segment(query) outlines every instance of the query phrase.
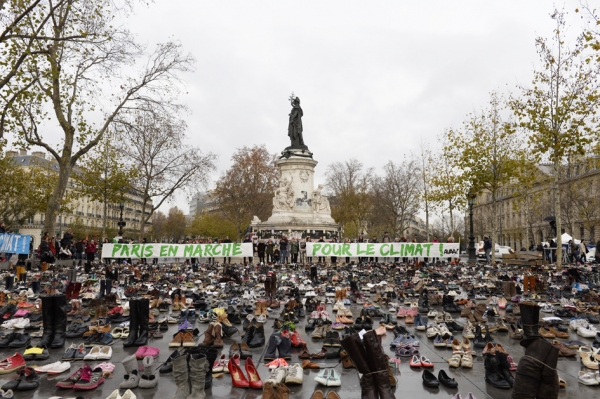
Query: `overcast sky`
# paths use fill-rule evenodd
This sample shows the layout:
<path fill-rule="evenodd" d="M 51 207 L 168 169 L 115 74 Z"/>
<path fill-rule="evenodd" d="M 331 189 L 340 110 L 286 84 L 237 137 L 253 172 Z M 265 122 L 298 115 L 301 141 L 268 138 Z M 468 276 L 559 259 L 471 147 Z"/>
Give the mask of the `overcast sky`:
<path fill-rule="evenodd" d="M 316 183 L 323 182 L 325 169 L 329 163 L 354 157 L 378 169 L 387 161 L 417 154 L 421 138 L 435 147 L 437 137 L 447 127 L 459 125 L 468 113 L 485 105 L 492 90 L 507 92 L 519 84 L 529 84 L 537 59 L 533 40 L 538 36 L 550 36 L 554 25 L 549 17 L 554 5 L 549 0 L 461 1 L 457 0 L 403 1 L 246 1 L 155 0 L 150 6 L 137 8 L 126 24 L 141 40 L 149 45 L 172 38 L 178 39 L 197 60 L 195 73 L 185 76 L 189 93 L 182 99 L 193 111 L 188 119 L 191 143 L 219 155 L 218 168 L 212 182 L 229 166 L 232 152 L 238 147 L 264 143 L 271 152 L 279 153 L 288 145 L 287 124 L 290 108 L 288 97 L 292 91 L 301 98 L 305 141 L 319 163 L 316 170 Z M 574 11 L 580 1 L 555 3 L 570 13 L 571 32 L 579 32 L 583 24 Z M 181 196 L 176 202 L 187 213 L 189 209 Z"/>

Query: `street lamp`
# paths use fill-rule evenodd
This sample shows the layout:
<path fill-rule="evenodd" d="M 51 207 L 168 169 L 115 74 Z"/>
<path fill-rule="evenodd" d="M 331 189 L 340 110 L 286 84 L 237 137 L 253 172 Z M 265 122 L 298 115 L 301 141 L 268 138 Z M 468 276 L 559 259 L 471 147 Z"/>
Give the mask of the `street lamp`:
<path fill-rule="evenodd" d="M 475 195 L 470 192 L 468 195 L 469 217 L 469 233 L 468 262 L 471 263 L 476 263 L 477 259 L 476 258 L 475 249 L 473 221 L 473 207 L 475 200 Z"/>
<path fill-rule="evenodd" d="M 119 226 L 119 231 L 118 233 L 121 238 L 123 237 L 123 227 L 125 226 L 125 222 L 123 220 L 123 215 L 124 205 L 125 205 L 123 200 L 122 198 L 120 204 L 119 202 L 120 214 L 120 220 L 118 224 Z"/>

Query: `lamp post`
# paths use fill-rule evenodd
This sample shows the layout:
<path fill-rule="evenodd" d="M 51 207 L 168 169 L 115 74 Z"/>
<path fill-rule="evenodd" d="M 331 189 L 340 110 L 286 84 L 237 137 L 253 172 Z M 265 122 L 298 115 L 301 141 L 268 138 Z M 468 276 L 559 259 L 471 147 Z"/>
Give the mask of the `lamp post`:
<path fill-rule="evenodd" d="M 473 207 L 475 200 L 475 195 L 470 192 L 468 196 L 469 216 L 469 233 L 468 262 L 471 263 L 476 263 L 477 259 L 476 258 L 475 249 L 473 221 Z"/>
<path fill-rule="evenodd" d="M 119 202 L 120 214 L 120 220 L 118 224 L 119 226 L 119 231 L 118 233 L 120 237 L 123 237 L 123 227 L 125 226 L 125 222 L 123 220 L 123 215 L 124 205 L 125 205 L 123 200 L 122 198 L 120 204 Z"/>

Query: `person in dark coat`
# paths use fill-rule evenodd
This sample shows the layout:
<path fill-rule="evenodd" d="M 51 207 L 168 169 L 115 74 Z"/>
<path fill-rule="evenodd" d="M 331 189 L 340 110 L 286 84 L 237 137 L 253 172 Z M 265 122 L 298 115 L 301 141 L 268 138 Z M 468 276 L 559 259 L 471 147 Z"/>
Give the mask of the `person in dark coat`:
<path fill-rule="evenodd" d="M 266 245 L 263 239 L 257 245 L 257 253 L 259 258 L 259 262 L 263 263 L 264 265 L 265 261 Z"/>

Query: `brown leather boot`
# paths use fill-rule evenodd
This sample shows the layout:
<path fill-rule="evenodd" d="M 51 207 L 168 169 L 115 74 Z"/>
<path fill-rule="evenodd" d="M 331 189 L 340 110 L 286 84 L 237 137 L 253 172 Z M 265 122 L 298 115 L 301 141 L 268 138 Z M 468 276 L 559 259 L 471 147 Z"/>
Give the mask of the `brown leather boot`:
<path fill-rule="evenodd" d="M 372 330 L 363 335 L 363 339 L 365 350 L 369 355 L 367 358 L 367 363 L 369 368 L 373 374 L 374 384 L 380 399 L 395 399 L 395 396 L 391 388 L 390 379 L 390 375 L 388 374 L 389 364 L 388 358 L 385 354 L 374 330 Z"/>
<path fill-rule="evenodd" d="M 361 389 L 361 399 L 378 399 L 378 395 L 374 380 L 374 374 L 372 374 L 367 362 L 367 354 L 360 338 L 357 334 L 352 334 L 341 341 L 342 346 L 355 365 L 357 370 L 363 375 L 360 381 Z"/>
<path fill-rule="evenodd" d="M 283 383 L 279 383 L 281 384 L 277 384 L 276 388 L 275 397 L 277 399 L 289 399 L 289 397 L 290 389 Z"/>
<path fill-rule="evenodd" d="M 263 302 L 256 302 L 255 305 L 256 306 L 255 311 L 255 316 L 258 316 L 262 314 L 262 310 Z"/>
<path fill-rule="evenodd" d="M 213 332 L 214 338 L 213 347 L 218 348 L 223 348 L 224 344 L 222 338 L 222 327 L 221 323 L 217 322 L 215 324 L 214 322 Z"/>
<path fill-rule="evenodd" d="M 275 384 L 272 382 L 268 381 L 264 383 L 263 388 L 262 398 L 265 399 L 276 399 L 276 395 Z"/>
<path fill-rule="evenodd" d="M 204 334 L 204 341 L 197 346 L 205 347 L 209 347 L 212 346 L 215 341 L 214 332 L 214 323 L 210 323 L 207 329 Z"/>
<path fill-rule="evenodd" d="M 484 320 L 483 316 L 487 309 L 487 306 L 484 304 L 477 304 L 475 308 L 473 314 L 474 317 L 478 323 L 480 323 L 484 322 Z"/>
<path fill-rule="evenodd" d="M 346 369 L 352 368 L 356 368 L 352 360 L 344 349 L 340 352 L 340 356 L 343 368 Z"/>

